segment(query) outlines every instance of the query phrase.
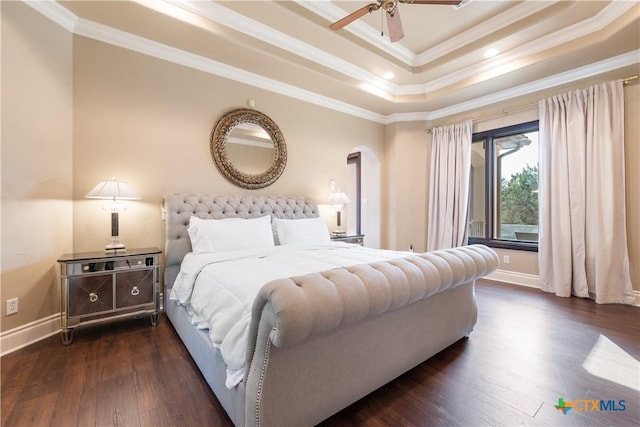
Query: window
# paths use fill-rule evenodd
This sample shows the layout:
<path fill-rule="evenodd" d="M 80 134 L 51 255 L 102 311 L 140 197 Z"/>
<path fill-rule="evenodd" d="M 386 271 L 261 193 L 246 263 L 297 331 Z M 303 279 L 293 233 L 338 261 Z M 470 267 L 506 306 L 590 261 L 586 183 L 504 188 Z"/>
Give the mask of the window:
<path fill-rule="evenodd" d="M 478 133 L 473 135 L 470 182 L 469 225 L 469 243 L 482 243 L 494 247 L 538 251 L 538 120 L 513 126 Z"/>

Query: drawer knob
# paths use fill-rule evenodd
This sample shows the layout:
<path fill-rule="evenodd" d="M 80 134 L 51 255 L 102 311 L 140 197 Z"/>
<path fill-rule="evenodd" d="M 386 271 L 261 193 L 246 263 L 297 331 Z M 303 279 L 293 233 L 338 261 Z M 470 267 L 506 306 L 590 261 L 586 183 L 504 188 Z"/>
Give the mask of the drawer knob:
<path fill-rule="evenodd" d="M 98 300 L 98 296 L 97 294 L 92 292 L 92 293 L 89 294 L 89 300 L 92 302 L 96 302 Z"/>
<path fill-rule="evenodd" d="M 133 286 L 132 290 L 131 291 L 131 295 L 136 296 L 138 295 L 140 291 L 139 290 L 137 286 Z"/>

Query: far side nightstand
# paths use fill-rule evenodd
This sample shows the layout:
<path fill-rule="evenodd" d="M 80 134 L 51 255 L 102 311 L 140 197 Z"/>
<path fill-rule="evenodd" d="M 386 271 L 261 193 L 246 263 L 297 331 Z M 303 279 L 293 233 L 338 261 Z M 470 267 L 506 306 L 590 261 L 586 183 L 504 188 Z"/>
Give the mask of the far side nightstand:
<path fill-rule="evenodd" d="M 364 242 L 363 243 L 364 235 L 360 234 L 361 235 L 335 235 L 331 234 L 331 240 L 334 241 L 339 241 L 347 243 L 356 244 L 363 246 Z"/>
<path fill-rule="evenodd" d="M 161 250 L 157 248 L 146 248 L 144 249 L 128 249 L 124 252 L 94 252 L 67 254 L 58 259 L 61 270 L 61 336 L 63 344 L 67 345 L 72 342 L 74 329 L 82 325 L 101 323 L 122 318 L 140 316 L 146 314 L 150 315 L 152 325 L 157 325 L 160 304 L 159 297 L 159 270 Z"/>

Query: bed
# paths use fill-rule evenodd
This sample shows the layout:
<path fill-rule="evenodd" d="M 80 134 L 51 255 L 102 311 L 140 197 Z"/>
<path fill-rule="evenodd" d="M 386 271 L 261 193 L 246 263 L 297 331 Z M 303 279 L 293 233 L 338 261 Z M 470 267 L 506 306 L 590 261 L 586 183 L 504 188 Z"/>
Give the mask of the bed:
<path fill-rule="evenodd" d="M 315 425 L 469 334 L 478 318 L 473 282 L 498 266 L 498 256 L 490 249 L 480 244 L 422 254 L 373 250 L 354 245 L 331 242 L 311 245 L 306 241 L 315 231 L 300 236 L 301 225 L 319 223 L 318 207 L 311 199 L 297 197 L 235 196 L 211 196 L 200 194 L 167 194 L 163 201 L 166 230 L 164 283 L 164 311 L 215 395 L 235 425 L 290 426 Z M 239 327 L 236 322 L 230 330 L 244 330 L 245 335 L 239 334 L 240 344 L 226 345 L 226 341 L 215 342 L 204 314 L 194 321 L 195 295 L 223 285 L 198 283 L 221 282 L 223 276 L 237 277 L 238 284 L 253 281 L 264 272 L 265 283 L 258 286 L 252 300 L 246 325 Z M 269 264 L 262 270 L 250 266 L 247 256 L 235 247 L 223 255 L 200 248 L 223 243 L 243 245 L 242 237 L 203 242 L 199 227 L 236 227 L 240 224 L 261 223 L 259 242 L 264 236 L 263 221 L 270 221 L 273 240 L 283 239 L 273 248 L 251 248 L 252 255 L 265 264 L 297 259 L 321 270 L 280 277 Z M 298 261 L 285 262 L 285 272 L 295 271 Z M 240 273 L 232 273 L 228 257 L 241 267 Z M 240 363 L 242 369 L 229 369 L 235 363 Z M 211 324 L 224 324 L 211 316 Z M 304 256 L 314 250 L 311 261 Z M 251 220 L 243 223 L 230 217 Z M 212 300 L 227 301 L 218 296 Z"/>

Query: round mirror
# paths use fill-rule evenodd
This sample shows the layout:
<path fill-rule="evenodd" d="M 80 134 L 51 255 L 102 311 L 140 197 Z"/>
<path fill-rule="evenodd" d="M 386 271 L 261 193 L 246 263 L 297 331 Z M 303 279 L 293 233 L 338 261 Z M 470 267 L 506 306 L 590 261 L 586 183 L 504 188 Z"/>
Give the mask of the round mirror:
<path fill-rule="evenodd" d="M 249 189 L 257 189 L 265 187 L 275 182 L 282 173 L 286 164 L 286 147 L 283 135 L 275 123 L 267 116 L 257 111 L 249 109 L 236 109 L 225 114 L 216 123 L 211 134 L 210 144 L 211 154 L 216 166 L 226 179 L 238 186 Z"/>
<path fill-rule="evenodd" d="M 271 166 L 275 159 L 275 149 L 271 138 L 267 132 L 259 125 L 252 123 L 241 123 L 232 128 L 226 139 L 225 148 L 228 159 L 234 167 L 243 173 L 251 175 L 256 175 L 265 173 Z"/>

